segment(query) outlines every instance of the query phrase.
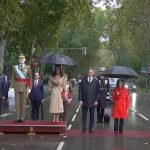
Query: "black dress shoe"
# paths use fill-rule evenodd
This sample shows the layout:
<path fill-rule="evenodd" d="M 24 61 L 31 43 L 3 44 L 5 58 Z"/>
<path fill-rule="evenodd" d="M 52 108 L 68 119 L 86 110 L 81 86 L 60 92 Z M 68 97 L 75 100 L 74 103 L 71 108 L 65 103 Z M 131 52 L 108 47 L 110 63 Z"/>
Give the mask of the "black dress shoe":
<path fill-rule="evenodd" d="M 118 135 L 118 131 L 114 131 L 114 134 L 117 135 Z"/>
<path fill-rule="evenodd" d="M 19 123 L 21 121 L 19 120 L 15 120 L 14 123 Z"/>
<path fill-rule="evenodd" d="M 95 122 L 98 123 L 103 123 L 105 122 L 98 120 L 100 121 Z"/>
<path fill-rule="evenodd" d="M 123 135 L 123 131 L 119 131 L 120 135 Z"/>
<path fill-rule="evenodd" d="M 82 133 L 85 133 L 86 131 L 86 129 L 82 129 Z"/>
<path fill-rule="evenodd" d="M 95 131 L 93 129 L 89 129 L 89 133 L 93 133 Z"/>
<path fill-rule="evenodd" d="M 21 123 L 25 123 L 23 122 L 25 121 L 20 119 L 19 122 Z"/>

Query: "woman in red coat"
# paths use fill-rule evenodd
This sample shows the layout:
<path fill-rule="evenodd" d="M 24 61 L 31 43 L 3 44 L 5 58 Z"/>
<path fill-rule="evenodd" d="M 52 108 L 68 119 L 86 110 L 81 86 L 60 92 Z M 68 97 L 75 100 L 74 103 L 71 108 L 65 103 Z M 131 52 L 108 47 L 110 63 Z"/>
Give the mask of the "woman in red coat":
<path fill-rule="evenodd" d="M 113 91 L 113 99 L 114 103 L 112 112 L 112 116 L 114 119 L 114 130 L 115 134 L 117 134 L 119 130 L 119 133 L 122 134 L 123 132 L 124 119 L 128 117 L 129 100 L 128 90 L 124 87 L 124 81 L 121 79 L 120 78 L 117 82 L 117 86 L 116 87 Z"/>

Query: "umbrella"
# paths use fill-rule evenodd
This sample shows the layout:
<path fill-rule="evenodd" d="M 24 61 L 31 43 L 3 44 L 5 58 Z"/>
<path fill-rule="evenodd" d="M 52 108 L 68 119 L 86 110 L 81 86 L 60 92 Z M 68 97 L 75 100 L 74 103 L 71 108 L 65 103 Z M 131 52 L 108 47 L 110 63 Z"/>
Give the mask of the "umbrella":
<path fill-rule="evenodd" d="M 41 119 L 44 120 L 44 113 L 43 102 L 41 102 Z"/>
<path fill-rule="evenodd" d="M 112 78 L 126 78 L 124 79 L 131 78 L 138 78 L 138 74 L 131 68 L 123 66 L 114 66 L 107 68 L 104 72 L 104 76 L 106 76 Z"/>
<path fill-rule="evenodd" d="M 53 55 L 49 54 L 44 55 L 41 59 L 40 57 L 39 63 L 42 64 L 53 64 L 68 65 L 76 65 L 76 62 L 70 57 L 66 55 L 60 54 L 51 54 Z"/>

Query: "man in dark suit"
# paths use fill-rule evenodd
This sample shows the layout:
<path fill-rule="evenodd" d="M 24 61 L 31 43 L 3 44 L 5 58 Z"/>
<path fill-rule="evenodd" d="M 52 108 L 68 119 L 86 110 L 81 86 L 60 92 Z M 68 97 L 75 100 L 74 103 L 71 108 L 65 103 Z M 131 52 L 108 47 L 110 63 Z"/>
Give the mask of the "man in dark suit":
<path fill-rule="evenodd" d="M 94 72 L 92 68 L 89 68 L 87 72 L 87 76 L 81 80 L 81 83 L 79 85 L 79 91 L 78 96 L 79 102 L 82 107 L 82 125 L 83 129 L 82 130 L 83 133 L 86 132 L 86 127 L 87 115 L 88 109 L 90 114 L 90 115 L 89 132 L 91 133 L 93 132 L 94 122 L 94 115 L 95 107 L 98 103 L 99 95 L 99 88 L 98 81 L 94 76 Z"/>
<path fill-rule="evenodd" d="M 10 86 L 10 82 L 8 78 L 8 75 L 7 77 L 4 73 L 1 77 L 2 77 L 4 81 L 5 87 L 4 92 L 5 90 L 4 97 L 5 95 L 4 105 L 6 108 L 9 104 L 8 97 L 8 94 Z"/>
<path fill-rule="evenodd" d="M 1 116 L 2 106 L 2 102 L 5 98 L 5 88 L 6 90 L 4 80 L 2 77 L 3 76 L 0 76 L 0 114 Z"/>
<path fill-rule="evenodd" d="M 35 72 L 34 76 L 35 78 L 32 84 L 31 93 L 30 91 L 29 97 L 31 101 L 31 119 L 34 120 L 38 120 L 39 118 L 39 108 L 44 95 L 44 89 L 42 80 L 40 80 L 40 76 L 38 72 Z"/>
<path fill-rule="evenodd" d="M 105 78 L 103 74 L 105 70 L 105 69 L 104 67 L 100 67 L 99 70 L 99 76 L 97 78 L 99 83 L 100 95 L 97 107 L 97 123 L 102 123 L 104 122 L 104 118 L 105 108 L 107 105 L 107 94 L 109 91 L 109 80 L 106 76 Z"/>

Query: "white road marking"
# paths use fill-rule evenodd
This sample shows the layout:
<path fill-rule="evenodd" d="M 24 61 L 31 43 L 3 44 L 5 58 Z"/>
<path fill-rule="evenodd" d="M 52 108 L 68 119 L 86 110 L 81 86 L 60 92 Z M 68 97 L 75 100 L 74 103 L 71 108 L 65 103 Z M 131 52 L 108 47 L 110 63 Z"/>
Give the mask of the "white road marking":
<path fill-rule="evenodd" d="M 133 112 L 137 113 L 138 111 L 137 112 L 134 108 L 130 108 Z"/>
<path fill-rule="evenodd" d="M 140 116 L 144 119 L 148 121 L 149 119 L 144 116 L 143 115 L 139 113 L 139 117 Z"/>
<path fill-rule="evenodd" d="M 72 124 L 69 124 L 67 130 L 70 130 L 72 126 Z"/>
<path fill-rule="evenodd" d="M 71 121 L 73 121 L 71 122 L 75 121 L 75 119 L 77 115 L 78 114 L 74 114 L 74 115 Z"/>
<path fill-rule="evenodd" d="M 143 144 L 148 145 L 150 143 L 145 143 Z"/>
<path fill-rule="evenodd" d="M 65 142 L 60 142 L 56 150 L 62 150 L 64 143 Z"/>
<path fill-rule="evenodd" d="M 67 138 L 67 136 L 65 135 L 62 137 Z"/>
<path fill-rule="evenodd" d="M 81 106 L 82 105 L 77 106 L 80 108 Z"/>
<path fill-rule="evenodd" d="M 80 108 L 77 108 L 76 111 L 76 113 L 78 113 Z"/>

